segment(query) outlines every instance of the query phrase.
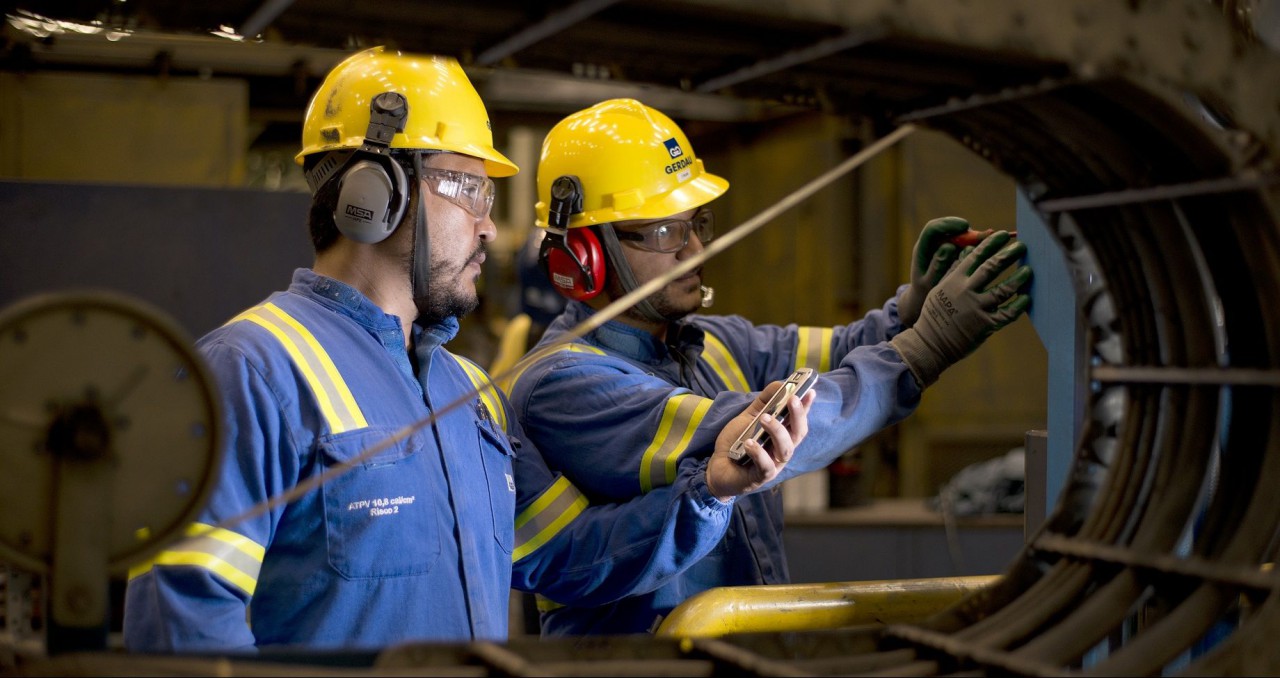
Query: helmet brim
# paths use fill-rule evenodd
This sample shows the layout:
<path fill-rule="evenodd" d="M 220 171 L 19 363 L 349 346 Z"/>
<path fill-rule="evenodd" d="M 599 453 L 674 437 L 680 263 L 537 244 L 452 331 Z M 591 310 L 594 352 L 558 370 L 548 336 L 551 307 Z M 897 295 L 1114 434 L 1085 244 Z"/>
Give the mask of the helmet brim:
<path fill-rule="evenodd" d="M 695 178 L 682 184 L 666 194 L 648 199 L 643 205 L 627 210 L 601 209 L 575 215 L 570 219 L 569 228 L 577 228 L 600 224 L 637 219 L 656 219 L 674 215 L 685 211 L 703 206 L 724 194 L 729 189 L 729 182 L 722 177 L 704 171 Z M 541 215 L 547 212 L 545 203 L 539 202 L 536 211 L 538 215 L 535 225 L 540 228 L 547 228 L 547 223 Z"/>

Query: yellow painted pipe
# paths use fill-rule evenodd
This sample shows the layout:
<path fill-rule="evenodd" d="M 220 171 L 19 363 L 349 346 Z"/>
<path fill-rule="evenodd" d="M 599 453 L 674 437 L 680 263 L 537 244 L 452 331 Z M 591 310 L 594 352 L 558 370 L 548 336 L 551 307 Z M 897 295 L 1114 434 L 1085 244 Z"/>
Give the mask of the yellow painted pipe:
<path fill-rule="evenodd" d="M 1000 575 L 808 584 L 745 586 L 714 588 L 693 596 L 677 607 L 666 617 L 656 632 L 656 636 L 681 638 L 712 637 L 738 633 L 798 631 L 831 629 L 867 624 L 887 624 L 917 621 L 947 608 L 969 594 L 998 581 Z"/>

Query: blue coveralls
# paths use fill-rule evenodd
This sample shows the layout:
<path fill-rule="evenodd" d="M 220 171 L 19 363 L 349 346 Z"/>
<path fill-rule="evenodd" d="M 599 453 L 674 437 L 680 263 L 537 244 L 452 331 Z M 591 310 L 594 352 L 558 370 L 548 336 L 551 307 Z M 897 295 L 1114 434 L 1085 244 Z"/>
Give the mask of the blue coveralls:
<path fill-rule="evenodd" d="M 887 341 L 899 331 L 896 297 L 854 324 L 834 328 L 756 325 L 739 316 L 692 316 L 672 329 L 674 336 L 665 344 L 644 331 L 613 320 L 516 373 L 509 381 L 511 400 L 526 431 L 554 469 L 561 471 L 593 501 L 621 501 L 667 485 L 675 479 L 678 463 L 689 458 L 707 458 L 722 427 L 749 404 L 757 390 L 803 366 L 818 369 L 817 397 L 809 413 L 809 433 L 772 486 L 790 477 L 823 468 L 859 442 L 908 415 L 917 405 L 922 391 L 906 365 Z M 778 491 L 762 491 L 739 499 L 727 535 L 714 551 L 660 589 L 601 606 L 574 604 L 548 595 L 540 602 L 544 635 L 563 635 L 636 633 L 651 630 L 661 618 L 690 596 L 713 587 L 787 583 L 789 579 L 782 536 L 782 502 Z M 537 348 L 545 348 L 594 312 L 584 303 L 573 301 L 550 327 Z"/>
<path fill-rule="evenodd" d="M 616 506 L 594 506 L 564 477 L 549 471 L 535 447 L 527 444 L 508 404 L 478 367 L 441 347 L 459 330 L 455 320 L 414 330 L 415 367 L 406 351 L 400 321 L 345 284 L 299 268 L 288 291 L 274 294 L 197 343 L 219 384 L 229 452 L 205 510 L 183 539 L 130 573 L 125 610 L 125 645 L 133 651 L 236 651 L 271 645 L 299 645 L 314 648 L 375 648 L 406 641 L 506 640 L 510 589 L 535 590 L 593 606 L 658 586 L 720 541 L 732 508 L 709 495 L 697 460 L 681 466 L 679 481 L 663 496 Z M 302 483 L 345 464 L 352 467 L 292 501 L 233 524 L 221 524 Z M 428 427 L 413 426 L 455 404 Z"/>

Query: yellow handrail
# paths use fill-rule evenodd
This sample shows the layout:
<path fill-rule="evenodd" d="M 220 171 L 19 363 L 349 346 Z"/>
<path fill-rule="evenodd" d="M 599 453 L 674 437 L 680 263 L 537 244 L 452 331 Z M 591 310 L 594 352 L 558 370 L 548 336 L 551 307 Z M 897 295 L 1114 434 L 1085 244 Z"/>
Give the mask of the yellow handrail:
<path fill-rule="evenodd" d="M 737 633 L 797 631 L 831 629 L 874 623 L 887 624 L 917 621 L 947 608 L 969 594 L 999 580 L 1000 575 L 807 584 L 771 585 L 714 588 L 693 596 L 677 607 L 666 617 L 655 633 L 658 637 L 714 637 Z"/>

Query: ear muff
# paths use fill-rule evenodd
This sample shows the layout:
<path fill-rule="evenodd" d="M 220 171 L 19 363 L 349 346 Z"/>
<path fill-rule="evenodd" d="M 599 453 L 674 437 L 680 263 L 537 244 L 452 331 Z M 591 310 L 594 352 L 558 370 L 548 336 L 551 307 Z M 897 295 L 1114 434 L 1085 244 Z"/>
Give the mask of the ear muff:
<path fill-rule="evenodd" d="M 540 261 L 554 288 L 569 299 L 588 300 L 600 294 L 604 288 L 606 270 L 604 252 L 597 234 L 589 227 L 568 229 L 566 236 L 550 230 L 543 240 L 540 249 Z"/>
<path fill-rule="evenodd" d="M 548 205 L 547 232 L 540 246 L 539 259 L 552 284 L 562 295 L 574 300 L 586 300 L 596 296 L 603 290 L 605 279 L 605 257 L 597 234 L 589 227 L 569 228 L 571 217 L 582 212 L 583 192 L 580 180 L 575 175 L 561 175 L 551 183 Z"/>
<path fill-rule="evenodd" d="M 339 179 L 339 191 L 334 216 L 335 223 L 339 231 L 346 237 L 361 243 L 372 244 L 385 240 L 395 229 L 403 217 L 408 203 L 406 187 L 408 183 L 403 168 L 391 158 L 373 155 L 373 159 L 362 159 L 353 163 Z"/>
<path fill-rule="evenodd" d="M 332 179 L 339 181 L 338 197 L 333 217 L 335 224 L 342 235 L 358 242 L 371 244 L 383 241 L 393 232 L 403 217 L 408 203 L 408 183 L 403 168 L 391 157 L 390 145 L 396 134 L 404 131 L 408 113 L 407 99 L 399 92 L 389 91 L 376 95 L 370 103 L 370 116 L 364 140 L 359 147 L 348 151 L 327 153 L 307 174 L 307 180 L 313 194 Z"/>

